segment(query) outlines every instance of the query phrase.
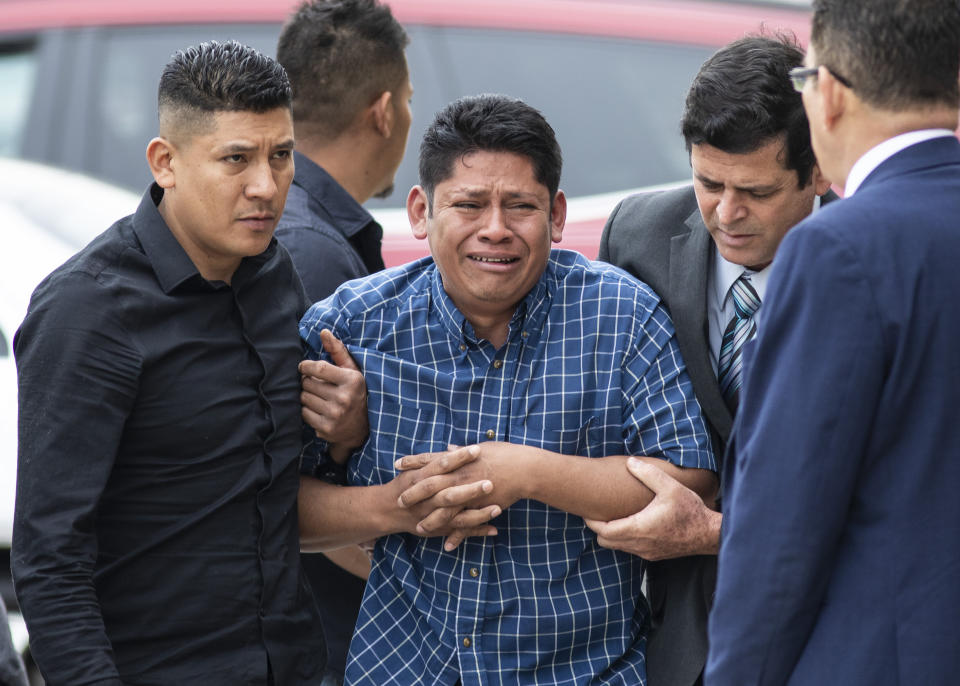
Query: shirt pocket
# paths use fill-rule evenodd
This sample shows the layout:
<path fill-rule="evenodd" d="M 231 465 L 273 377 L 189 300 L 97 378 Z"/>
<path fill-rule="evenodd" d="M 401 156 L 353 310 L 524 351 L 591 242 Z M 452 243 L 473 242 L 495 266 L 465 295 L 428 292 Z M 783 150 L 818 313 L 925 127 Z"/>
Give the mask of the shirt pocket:
<path fill-rule="evenodd" d="M 370 437 L 363 449 L 350 463 L 350 483 L 361 485 L 383 484 L 393 479 L 398 473 L 394 466 L 396 460 L 407 455 L 446 451 L 452 437 L 452 427 L 447 410 L 440 406 L 429 404 L 423 405 L 407 402 L 398 402 L 395 398 L 371 395 L 368 401 L 370 421 Z"/>
<path fill-rule="evenodd" d="M 600 429 L 597 417 L 591 416 L 579 426 L 554 432 L 546 433 L 543 448 L 565 455 L 592 457 L 602 457 L 604 444 L 603 433 Z M 552 435 L 553 445 L 546 444 Z"/>

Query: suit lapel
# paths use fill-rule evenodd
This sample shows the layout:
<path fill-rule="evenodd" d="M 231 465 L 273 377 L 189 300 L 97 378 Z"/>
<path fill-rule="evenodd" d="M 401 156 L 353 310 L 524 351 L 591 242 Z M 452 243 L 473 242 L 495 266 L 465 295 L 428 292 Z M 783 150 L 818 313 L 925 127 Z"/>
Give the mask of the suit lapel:
<path fill-rule="evenodd" d="M 732 422 L 732 417 L 720 393 L 712 364 L 707 319 L 707 287 L 711 239 L 702 219 L 698 208 L 694 205 L 694 209 L 684 223 L 690 231 L 672 237 L 670 247 L 669 288 L 673 305 L 673 314 L 679 345 L 699 401 L 708 421 L 718 433 L 723 443 L 727 442 Z"/>

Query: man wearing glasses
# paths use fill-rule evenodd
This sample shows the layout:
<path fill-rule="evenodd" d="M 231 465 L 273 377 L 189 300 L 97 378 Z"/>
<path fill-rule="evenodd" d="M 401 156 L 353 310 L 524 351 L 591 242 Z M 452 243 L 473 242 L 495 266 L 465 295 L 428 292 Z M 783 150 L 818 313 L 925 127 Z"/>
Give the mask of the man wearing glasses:
<path fill-rule="evenodd" d="M 629 197 L 612 214 L 601 239 L 600 258 L 624 268 L 651 285 L 664 300 L 674 320 L 680 347 L 710 429 L 716 456 L 722 456 L 737 406 L 742 345 L 756 333 L 772 262 L 783 236 L 820 204 L 835 197 L 815 162 L 801 100 L 788 81 L 789 70 L 802 64 L 803 52 L 790 40 L 756 36 L 736 41 L 717 52 L 702 66 L 689 91 L 681 125 L 693 171 L 693 186 Z M 598 533 L 600 544 L 659 561 L 649 566 L 649 589 L 654 622 L 647 650 L 648 679 L 651 686 L 689 686 L 700 682 L 707 655 L 707 618 L 715 585 L 717 549 L 722 515 L 674 480 L 637 464 L 629 467 L 632 473 L 657 493 L 657 506 L 614 522 L 587 522 Z"/>
<path fill-rule="evenodd" d="M 956 623 L 960 613 L 960 452 L 960 365 L 957 361 L 960 315 L 956 295 L 960 290 L 960 144 L 952 134 L 958 123 L 960 52 L 960 8 L 955 0 L 816 1 L 806 67 L 790 74 L 801 90 L 814 148 L 826 175 L 845 186 L 845 198 L 811 217 L 785 239 L 771 277 L 762 328 L 747 355 L 738 421 L 724 467 L 725 511 L 716 600 L 710 619 L 711 646 L 706 677 L 710 685 L 817 684 L 956 684 L 960 670 Z"/>

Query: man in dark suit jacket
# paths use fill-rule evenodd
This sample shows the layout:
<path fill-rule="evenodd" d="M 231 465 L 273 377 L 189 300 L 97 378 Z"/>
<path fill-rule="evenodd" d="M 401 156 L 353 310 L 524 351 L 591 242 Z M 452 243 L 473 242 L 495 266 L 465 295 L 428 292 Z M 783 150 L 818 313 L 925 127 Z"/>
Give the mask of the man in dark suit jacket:
<path fill-rule="evenodd" d="M 599 258 L 617 264 L 653 287 L 664 301 L 674 320 L 679 344 L 697 396 L 709 424 L 716 454 L 721 457 L 730 432 L 736 400 L 735 383 L 728 383 L 726 398 L 718 381 L 723 335 L 736 311 L 729 291 L 746 269 L 761 302 L 771 262 L 785 233 L 812 212 L 830 185 L 816 166 L 801 100 L 788 81 L 788 70 L 802 64 L 803 52 L 790 40 L 751 36 L 724 47 L 703 65 L 688 93 L 682 126 L 693 169 L 694 184 L 673 190 L 636 195 L 623 201 L 610 216 L 601 241 Z M 637 465 L 634 474 L 658 493 L 658 505 L 624 520 L 592 524 L 603 544 L 660 561 L 650 566 L 649 587 L 654 621 L 646 655 L 650 686 L 690 686 L 700 681 L 707 654 L 707 618 L 714 590 L 721 515 L 664 474 Z M 762 318 L 762 304 L 752 319 Z"/>
<path fill-rule="evenodd" d="M 956 684 L 960 678 L 960 496 L 960 365 L 957 354 L 960 337 L 960 145 L 952 133 L 958 123 L 960 52 L 960 8 L 955 0 L 816 0 L 806 68 L 793 73 L 809 117 L 813 144 L 826 175 L 845 185 L 845 198 L 811 217 L 784 239 L 772 274 L 760 334 L 746 352 L 742 399 L 725 466 L 725 513 L 715 605 L 709 621 L 711 643 L 706 679 L 711 686 L 841 684 L 847 685 Z"/>

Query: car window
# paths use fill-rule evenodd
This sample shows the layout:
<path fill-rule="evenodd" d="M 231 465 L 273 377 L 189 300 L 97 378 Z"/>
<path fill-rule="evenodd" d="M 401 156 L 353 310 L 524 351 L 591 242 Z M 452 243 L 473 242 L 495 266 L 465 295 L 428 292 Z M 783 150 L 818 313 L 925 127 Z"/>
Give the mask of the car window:
<path fill-rule="evenodd" d="M 22 141 L 35 79 L 36 60 L 32 45 L 28 44 L 13 44 L 0 47 L 0 119 L 0 156 L 14 156 L 20 154 Z"/>
<path fill-rule="evenodd" d="M 526 31 L 407 26 L 411 41 L 408 54 L 414 91 L 412 124 L 405 160 L 399 169 L 394 197 L 368 202 L 372 209 L 402 207 L 408 189 L 417 182 L 417 150 L 423 131 L 437 110 L 458 96 L 496 91 L 519 97 L 542 110 L 557 132 L 564 154 L 563 189 L 571 196 L 608 192 L 689 178 L 689 165 L 679 132 L 684 94 L 697 69 L 713 48 L 644 41 Z M 60 144 L 45 137 L 46 150 L 36 158 L 87 172 L 140 193 L 152 179 L 143 156 L 147 143 L 156 133 L 156 87 L 162 68 L 175 50 L 210 39 L 236 39 L 273 56 L 279 25 L 194 25 L 126 26 L 77 30 L 68 44 L 77 46 L 74 61 L 88 66 L 91 74 L 69 90 L 77 100 L 59 120 Z"/>

